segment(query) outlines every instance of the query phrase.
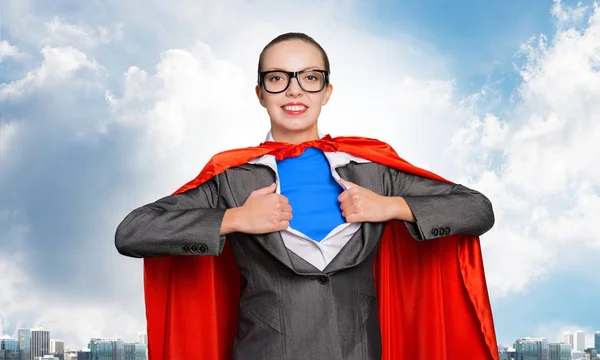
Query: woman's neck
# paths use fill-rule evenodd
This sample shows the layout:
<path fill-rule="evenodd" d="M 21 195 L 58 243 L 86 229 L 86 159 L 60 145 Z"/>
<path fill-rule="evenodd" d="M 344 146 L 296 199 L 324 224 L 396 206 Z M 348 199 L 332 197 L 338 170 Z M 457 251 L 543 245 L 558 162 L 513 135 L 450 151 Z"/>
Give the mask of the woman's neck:
<path fill-rule="evenodd" d="M 310 129 L 306 131 L 300 132 L 282 132 L 272 128 L 271 132 L 274 142 L 283 142 L 293 144 L 299 144 L 308 141 L 314 140 L 318 140 L 319 138 L 318 130 L 316 128 Z"/>

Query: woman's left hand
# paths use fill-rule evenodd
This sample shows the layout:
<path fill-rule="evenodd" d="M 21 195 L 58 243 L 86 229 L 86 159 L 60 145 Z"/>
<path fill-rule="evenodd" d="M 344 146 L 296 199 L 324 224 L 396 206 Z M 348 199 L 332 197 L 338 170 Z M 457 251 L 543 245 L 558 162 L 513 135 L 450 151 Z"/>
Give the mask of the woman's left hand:
<path fill-rule="evenodd" d="M 383 222 L 394 218 L 395 211 L 392 199 L 388 197 L 380 195 L 370 190 L 343 179 L 340 180 L 349 187 L 338 196 L 342 213 L 348 223 L 361 222 Z"/>

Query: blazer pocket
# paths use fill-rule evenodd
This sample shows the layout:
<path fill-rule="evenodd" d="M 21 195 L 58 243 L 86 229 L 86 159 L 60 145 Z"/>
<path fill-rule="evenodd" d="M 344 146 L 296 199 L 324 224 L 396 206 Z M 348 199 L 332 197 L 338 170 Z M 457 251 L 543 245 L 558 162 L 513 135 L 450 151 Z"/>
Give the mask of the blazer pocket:
<path fill-rule="evenodd" d="M 263 303 L 256 306 L 249 310 L 249 313 L 268 326 L 279 333 L 283 333 L 281 325 L 280 308 L 280 302 L 269 302 L 267 303 Z"/>
<path fill-rule="evenodd" d="M 368 280 L 359 280 L 358 285 L 359 296 L 358 299 L 358 306 L 360 313 L 361 324 L 362 323 L 366 322 L 373 311 L 376 307 L 377 297 L 373 282 Z"/>

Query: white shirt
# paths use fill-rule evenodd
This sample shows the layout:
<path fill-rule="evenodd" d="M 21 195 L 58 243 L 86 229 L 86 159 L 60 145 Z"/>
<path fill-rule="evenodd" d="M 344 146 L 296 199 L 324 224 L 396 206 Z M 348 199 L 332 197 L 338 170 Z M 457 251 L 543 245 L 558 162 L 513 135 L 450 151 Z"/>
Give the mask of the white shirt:
<path fill-rule="evenodd" d="M 362 223 L 344 223 L 339 225 L 328 233 L 325 238 L 318 242 L 313 240 L 309 237 L 301 232 L 290 227 L 280 232 L 285 245 L 288 249 L 298 255 L 321 271 L 326 267 L 346 244 L 356 231 L 360 229 Z M 342 152 L 323 152 L 329 163 L 332 176 L 335 180 L 344 189 L 348 188 L 341 182 L 335 168 L 346 165 L 352 161 L 360 163 L 365 163 L 371 161 Z M 277 170 L 277 164 L 275 156 L 271 155 L 264 155 L 253 159 L 247 163 L 268 166 L 273 169 L 276 175 L 276 182 L 277 186 L 276 193 L 281 195 L 280 183 Z M 270 130 L 266 137 L 266 141 L 274 141 Z M 323 138 L 323 134 L 319 132 L 319 138 Z"/>

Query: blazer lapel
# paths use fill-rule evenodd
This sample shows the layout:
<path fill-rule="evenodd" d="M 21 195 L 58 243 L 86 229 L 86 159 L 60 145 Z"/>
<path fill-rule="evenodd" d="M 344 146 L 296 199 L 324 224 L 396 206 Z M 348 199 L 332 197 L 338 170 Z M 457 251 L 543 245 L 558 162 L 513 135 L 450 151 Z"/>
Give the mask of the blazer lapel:
<path fill-rule="evenodd" d="M 380 236 L 384 228 L 381 223 L 364 222 L 361 226 L 346 244 L 323 271 L 329 273 L 335 272 L 347 268 L 355 266 L 365 260 L 375 249 L 379 242 Z M 378 171 L 379 167 L 376 164 L 362 165 L 352 162 L 347 165 L 336 169 L 341 178 L 382 195 L 384 195 L 382 184 L 380 180 L 381 176 Z"/>

